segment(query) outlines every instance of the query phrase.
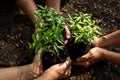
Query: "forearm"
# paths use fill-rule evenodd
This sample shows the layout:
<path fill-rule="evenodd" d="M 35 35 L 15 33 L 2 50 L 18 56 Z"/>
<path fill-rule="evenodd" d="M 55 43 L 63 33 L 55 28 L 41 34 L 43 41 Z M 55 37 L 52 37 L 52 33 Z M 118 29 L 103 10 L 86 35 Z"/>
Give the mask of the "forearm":
<path fill-rule="evenodd" d="M 104 49 L 103 51 L 103 55 L 105 60 L 109 61 L 118 65 L 120 65 L 120 53 L 118 53 L 110 51 Z"/>
<path fill-rule="evenodd" d="M 120 30 L 119 30 L 117 31 L 116 31 L 112 33 L 99 38 L 98 39 L 95 43 L 95 46 L 100 47 L 107 47 L 111 46 L 118 45 L 120 44 Z"/>
<path fill-rule="evenodd" d="M 24 11 L 25 14 L 29 17 L 31 21 L 35 24 L 35 16 L 34 18 L 33 13 L 37 13 L 39 11 L 35 10 L 37 9 L 37 7 L 34 1 L 32 0 L 17 0 L 17 2 L 16 2 L 18 6 L 19 6 L 22 11 Z"/>
<path fill-rule="evenodd" d="M 47 7 L 48 6 L 53 8 L 57 11 L 60 12 L 60 6 L 61 0 L 46 0 Z"/>
<path fill-rule="evenodd" d="M 26 66 L 17 67 L 9 68 L 4 68 L 0 69 L 0 80 L 33 80 L 34 76 L 33 78 L 33 71 L 32 73 L 30 65 L 26 65 Z"/>

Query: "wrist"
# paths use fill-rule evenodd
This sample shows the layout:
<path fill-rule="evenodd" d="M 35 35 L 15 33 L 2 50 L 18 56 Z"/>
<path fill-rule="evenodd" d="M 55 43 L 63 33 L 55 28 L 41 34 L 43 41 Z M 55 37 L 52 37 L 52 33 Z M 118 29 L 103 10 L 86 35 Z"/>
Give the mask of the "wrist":
<path fill-rule="evenodd" d="M 99 47 L 107 47 L 109 44 L 108 37 L 106 36 L 102 36 L 104 37 L 101 37 L 97 39 L 92 43 L 94 45 L 92 46 Z"/>
<path fill-rule="evenodd" d="M 24 65 L 26 66 L 22 66 L 17 68 L 18 70 L 18 75 L 21 80 L 33 80 L 34 79 L 33 72 L 31 68 L 31 65 Z"/>
<path fill-rule="evenodd" d="M 106 49 L 102 49 L 103 60 L 109 61 L 108 60 L 109 55 L 108 57 L 108 51 Z"/>

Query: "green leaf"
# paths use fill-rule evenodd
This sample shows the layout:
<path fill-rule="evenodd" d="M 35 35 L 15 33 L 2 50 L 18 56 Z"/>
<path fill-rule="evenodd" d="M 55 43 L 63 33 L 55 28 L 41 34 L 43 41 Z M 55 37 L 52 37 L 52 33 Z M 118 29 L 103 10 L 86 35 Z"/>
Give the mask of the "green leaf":
<path fill-rule="evenodd" d="M 77 13 L 79 14 L 68 14 L 69 18 L 68 20 L 68 24 L 70 28 L 72 31 L 72 37 L 76 38 L 75 39 L 75 43 L 83 42 L 85 44 L 90 44 L 91 42 L 94 38 L 92 37 L 99 35 L 101 35 L 101 31 L 99 26 L 97 26 L 93 20 L 91 18 L 92 15 L 90 14 L 85 14 L 81 12 Z"/>

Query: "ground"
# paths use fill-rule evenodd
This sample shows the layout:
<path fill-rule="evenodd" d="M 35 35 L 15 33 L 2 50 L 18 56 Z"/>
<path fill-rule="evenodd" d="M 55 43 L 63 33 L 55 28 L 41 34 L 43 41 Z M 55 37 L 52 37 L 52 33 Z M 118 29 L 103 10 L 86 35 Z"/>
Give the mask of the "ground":
<path fill-rule="evenodd" d="M 31 22 L 26 15 L 21 14 L 18 7 L 14 4 L 16 3 L 0 3 L 0 67 L 6 67 L 19 66 L 31 63 L 33 59 L 35 54 L 34 53 L 28 46 L 28 42 L 30 42 L 32 41 L 31 36 L 34 30 L 34 26 Z M 77 13 L 81 11 L 85 13 L 89 13 L 93 15 L 92 18 L 92 19 L 96 21 L 96 22 L 102 29 L 103 35 L 107 34 L 120 29 L 120 1 L 118 0 L 68 0 L 62 2 L 62 6 L 61 10 L 64 14 L 69 13 Z M 120 67 L 109 62 L 107 62 L 103 61 L 103 62 L 96 63 L 96 64 L 87 69 L 79 66 L 80 67 L 73 66 L 72 71 L 72 73 L 70 77 L 64 80 L 119 80 L 120 78 Z M 120 52 L 120 46 L 114 46 L 116 47 L 113 47 L 107 48 L 112 51 Z"/>

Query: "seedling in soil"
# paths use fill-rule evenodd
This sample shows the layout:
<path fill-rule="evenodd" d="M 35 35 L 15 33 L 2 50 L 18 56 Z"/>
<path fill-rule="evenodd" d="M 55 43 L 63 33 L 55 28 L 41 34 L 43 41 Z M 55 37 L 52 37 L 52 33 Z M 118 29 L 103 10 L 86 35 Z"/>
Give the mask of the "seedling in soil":
<path fill-rule="evenodd" d="M 68 24 L 71 31 L 71 38 L 69 42 L 68 43 L 68 51 L 72 59 L 74 60 L 78 57 L 84 54 L 89 50 L 91 45 L 91 41 L 93 41 L 97 36 L 102 34 L 101 31 L 100 27 L 97 25 L 95 23 L 91 18 L 92 15 L 90 14 L 85 14 L 81 12 L 77 13 L 79 14 L 67 15 L 69 16 L 69 20 Z"/>
<path fill-rule="evenodd" d="M 64 53 L 65 55 L 64 48 L 64 44 L 63 40 L 62 31 L 63 31 L 65 26 L 67 25 L 65 25 L 64 16 L 63 18 L 62 13 L 59 13 L 54 10 L 54 9 L 46 7 L 48 6 L 43 7 L 41 6 L 37 6 L 39 7 L 38 12 L 39 10 L 39 13 L 35 13 L 34 15 L 36 19 L 36 33 L 32 35 L 33 43 L 29 43 L 29 47 L 33 49 L 34 49 L 35 53 L 37 54 L 39 49 L 42 48 L 43 48 L 42 55 L 43 63 L 46 67 L 47 64 L 49 66 L 55 64 L 55 63 L 63 61 Z M 39 22 L 44 21 L 41 23 Z M 56 60 L 51 60 L 54 59 Z M 49 63 L 50 62 L 52 63 Z"/>

